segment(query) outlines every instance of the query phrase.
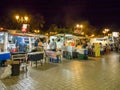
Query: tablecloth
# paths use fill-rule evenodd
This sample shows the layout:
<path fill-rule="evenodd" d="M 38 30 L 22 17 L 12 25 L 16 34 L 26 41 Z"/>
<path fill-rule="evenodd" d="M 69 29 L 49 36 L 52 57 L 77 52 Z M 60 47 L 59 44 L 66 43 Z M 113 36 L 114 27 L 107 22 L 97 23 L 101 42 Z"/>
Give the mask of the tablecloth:
<path fill-rule="evenodd" d="M 9 52 L 5 52 L 3 53 L 4 52 L 0 53 L 0 61 L 4 61 L 5 60 L 10 59 L 11 55 Z"/>

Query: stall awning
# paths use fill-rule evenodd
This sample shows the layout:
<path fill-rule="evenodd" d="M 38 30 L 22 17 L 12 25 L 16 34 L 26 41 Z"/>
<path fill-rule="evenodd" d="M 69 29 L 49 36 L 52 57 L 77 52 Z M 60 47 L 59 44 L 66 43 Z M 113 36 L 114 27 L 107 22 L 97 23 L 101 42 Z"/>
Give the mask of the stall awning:
<path fill-rule="evenodd" d="M 0 32 L 7 32 L 9 30 L 4 29 L 0 29 Z"/>

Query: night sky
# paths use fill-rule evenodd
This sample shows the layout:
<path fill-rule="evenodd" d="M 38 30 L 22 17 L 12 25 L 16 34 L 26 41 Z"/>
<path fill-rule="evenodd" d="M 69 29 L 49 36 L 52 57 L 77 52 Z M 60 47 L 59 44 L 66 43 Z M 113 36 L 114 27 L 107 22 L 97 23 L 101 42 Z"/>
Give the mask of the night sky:
<path fill-rule="evenodd" d="M 34 14 L 35 14 L 39 13 L 43 15 L 46 23 L 49 24 L 55 23 L 59 25 L 63 25 L 67 24 L 71 22 L 77 22 L 84 21 L 84 20 L 89 22 L 92 25 L 96 27 L 100 27 L 105 26 L 115 25 L 119 27 L 120 25 L 120 1 L 118 0 L 0 0 L 0 14 L 2 15 L 6 15 L 11 11 L 15 11 L 24 10 L 29 13 Z"/>

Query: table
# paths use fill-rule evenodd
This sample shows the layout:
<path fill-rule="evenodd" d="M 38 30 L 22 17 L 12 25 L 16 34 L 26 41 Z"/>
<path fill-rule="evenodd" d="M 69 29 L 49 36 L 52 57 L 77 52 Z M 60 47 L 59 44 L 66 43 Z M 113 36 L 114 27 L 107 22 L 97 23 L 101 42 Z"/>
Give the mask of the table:
<path fill-rule="evenodd" d="M 27 67 L 27 53 L 23 52 L 13 52 L 15 53 L 11 53 L 11 59 L 13 62 L 17 62 L 18 63 L 13 63 L 12 65 L 12 69 L 14 74 L 11 75 L 15 76 L 13 75 L 18 75 L 20 72 L 20 65 L 23 69 L 23 70 L 27 71 L 28 70 Z"/>
<path fill-rule="evenodd" d="M 88 54 L 88 50 L 86 49 L 84 49 L 80 48 L 82 49 L 78 49 L 75 51 L 81 54 L 87 55 Z"/>
<path fill-rule="evenodd" d="M 26 60 L 26 55 L 27 57 L 26 53 L 22 52 L 13 52 L 15 53 L 11 53 L 11 58 L 13 61 L 16 60 Z"/>
<path fill-rule="evenodd" d="M 46 55 L 50 60 L 50 62 L 58 62 L 56 63 L 61 62 L 61 57 L 62 53 L 60 51 L 54 52 L 56 51 L 45 51 Z"/>
<path fill-rule="evenodd" d="M 35 61 L 36 63 L 36 68 L 37 66 L 37 61 L 40 61 L 42 66 L 42 60 L 44 57 L 44 52 L 29 52 L 31 53 L 27 53 L 27 57 L 28 61 L 31 61 L 31 65 L 32 67 L 32 62 Z"/>

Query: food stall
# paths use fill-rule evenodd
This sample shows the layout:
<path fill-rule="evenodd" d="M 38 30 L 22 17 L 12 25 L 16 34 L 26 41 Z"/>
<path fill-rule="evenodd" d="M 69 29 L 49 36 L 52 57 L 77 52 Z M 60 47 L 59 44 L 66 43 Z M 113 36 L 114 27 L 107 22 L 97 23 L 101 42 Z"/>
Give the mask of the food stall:
<path fill-rule="evenodd" d="M 4 30 L 0 31 L 0 66 L 3 66 L 5 61 L 11 58 L 9 57 L 11 56 L 9 51 L 8 50 L 8 46 L 7 48 L 8 42 L 8 34 L 7 30 Z"/>
<path fill-rule="evenodd" d="M 68 46 L 75 46 L 75 42 L 76 44 L 75 37 L 77 37 L 71 34 L 56 34 L 58 35 L 50 36 L 50 40 L 51 42 L 53 38 L 57 44 L 57 48 L 62 49 L 63 45 Z"/>
<path fill-rule="evenodd" d="M 58 35 L 50 36 L 50 40 L 52 40 L 52 38 L 54 38 L 57 44 L 57 48 L 58 48 L 62 51 L 63 55 L 64 58 L 71 59 L 78 58 L 78 54 L 83 55 L 83 53 L 86 54 L 87 50 L 82 48 L 77 49 L 76 47 L 78 43 L 85 43 L 86 39 L 86 37 L 81 36 L 77 36 L 70 34 L 56 34 Z"/>
<path fill-rule="evenodd" d="M 68 59 L 76 59 L 74 58 L 83 59 L 87 59 L 88 58 L 87 53 L 88 55 L 88 51 L 85 47 L 84 49 L 82 45 L 86 43 L 87 39 L 86 37 L 80 36 L 69 35 L 65 37 L 65 44 L 63 52 L 63 57 L 64 57 Z M 76 46 L 78 46 L 78 44 L 81 44 L 81 47 L 77 48 Z"/>
<path fill-rule="evenodd" d="M 88 50 L 84 48 L 77 48 L 76 50 L 77 54 L 77 58 L 80 60 L 84 60 L 82 59 L 87 60 L 88 58 Z"/>
<path fill-rule="evenodd" d="M 16 49 L 15 53 L 16 52 L 30 52 L 34 47 L 35 35 L 34 34 L 24 33 L 11 33 L 11 32 L 10 30 L 9 37 L 9 49 L 14 52 L 14 49 Z M 20 50 L 19 51 L 19 49 L 20 49 Z"/>

